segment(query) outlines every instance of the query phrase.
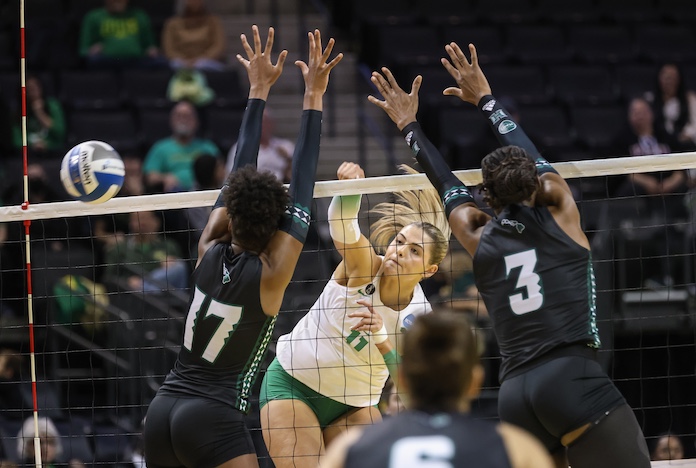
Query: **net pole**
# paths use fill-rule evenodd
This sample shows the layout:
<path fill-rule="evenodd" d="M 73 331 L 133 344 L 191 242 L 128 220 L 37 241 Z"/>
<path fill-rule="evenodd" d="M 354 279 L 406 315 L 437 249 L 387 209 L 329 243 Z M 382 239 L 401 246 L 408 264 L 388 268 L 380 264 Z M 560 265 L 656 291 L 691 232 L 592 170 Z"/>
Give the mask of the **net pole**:
<path fill-rule="evenodd" d="M 31 268 L 30 244 L 31 239 L 30 234 L 31 220 L 25 219 L 24 223 L 26 264 L 28 325 L 30 348 L 30 359 L 31 381 L 34 428 L 34 459 L 36 468 L 42 468 L 40 436 L 38 420 L 38 406 L 36 376 L 35 341 L 33 310 L 33 294 Z M 19 18 L 20 24 L 20 66 L 21 88 L 21 108 L 22 112 L 21 121 L 23 169 L 23 184 L 24 200 L 22 204 L 22 210 L 28 210 L 29 206 L 28 177 L 28 158 L 27 135 L 26 72 L 25 19 L 25 0 L 20 0 Z"/>

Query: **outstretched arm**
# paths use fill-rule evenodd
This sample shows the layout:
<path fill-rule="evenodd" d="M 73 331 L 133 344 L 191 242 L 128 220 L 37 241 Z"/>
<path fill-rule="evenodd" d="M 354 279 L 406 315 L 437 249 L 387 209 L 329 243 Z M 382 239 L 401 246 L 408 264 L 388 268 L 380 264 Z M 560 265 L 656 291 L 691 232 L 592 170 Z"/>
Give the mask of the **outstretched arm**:
<path fill-rule="evenodd" d="M 323 49 L 319 30 L 308 33 L 309 45 L 309 58 L 307 63 L 300 61 L 294 62 L 301 70 L 305 83 L 305 90 L 301 126 L 292 160 L 292 176 L 289 189 L 290 203 L 278 232 L 273 236 L 266 250 L 266 258 L 267 264 L 263 271 L 261 280 L 262 304 L 265 312 L 270 315 L 275 315 L 280 307 L 285 289 L 291 278 L 308 233 L 319 149 L 323 103 L 323 96 L 327 89 L 330 72 L 341 60 L 344 55 L 338 54 L 333 60 L 328 61 L 335 42 L 333 38 L 328 41 L 327 47 Z M 264 292 L 268 293 L 264 299 Z"/>
<path fill-rule="evenodd" d="M 458 97 L 464 101 L 476 105 L 486 118 L 501 146 L 518 146 L 524 149 L 532 159 L 542 158 L 538 150 L 519 125 L 492 95 L 490 86 L 478 63 L 476 48 L 470 43 L 469 48 L 471 56 L 471 63 L 466 57 L 461 49 L 456 43 L 452 42 L 444 47 L 450 58 L 450 61 L 442 57 L 441 62 L 445 68 L 456 81 L 458 87 L 450 87 L 444 90 L 442 94 Z"/>
<path fill-rule="evenodd" d="M 274 38 L 274 28 L 269 28 L 268 37 L 265 47 L 262 47 L 258 26 L 252 26 L 254 49 L 250 46 L 245 35 L 241 34 L 241 40 L 247 59 L 238 54 L 237 58 L 247 71 L 250 86 L 248 103 L 242 120 L 234 163 L 233 171 L 246 165 L 256 165 L 260 142 L 263 111 L 271 88 L 282 72 L 287 50 L 282 50 L 275 65 L 271 60 L 271 55 Z M 228 227 L 229 222 L 224 203 L 223 194 L 227 186 L 224 184 L 215 203 L 207 224 L 202 233 L 198 246 L 198 263 L 213 244 L 220 242 L 227 242 L 231 240 Z"/>
<path fill-rule="evenodd" d="M 429 179 L 442 198 L 446 213 L 454 234 L 467 251 L 473 255 L 476 249 L 480 235 L 480 229 L 490 218 L 477 208 L 473 197 L 465 185 L 453 174 L 442 156 L 425 135 L 416 119 L 418 107 L 418 92 L 423 78 L 419 75 L 414 79 L 410 94 L 401 89 L 389 69 L 383 66 L 382 73 L 373 72 L 371 79 L 383 97 L 383 102 L 372 96 L 367 97 L 369 101 L 383 109 L 402 132 L 406 140 Z"/>
<path fill-rule="evenodd" d="M 517 146 L 523 148 L 527 154 L 535 163 L 539 175 L 550 173 L 558 174 L 556 170 L 543 158 L 536 147 L 528 137 L 519 124 L 501 104 L 493 97 L 490 86 L 478 62 L 476 49 L 473 44 L 469 44 L 469 50 L 471 57 L 471 61 L 468 60 L 461 49 L 456 43 L 452 42 L 444 47 L 450 58 L 450 61 L 442 57 L 441 62 L 445 68 L 456 81 L 458 87 L 450 87 L 444 90 L 443 94 L 458 97 L 464 101 L 476 105 L 486 119 L 501 146 Z"/>
<path fill-rule="evenodd" d="M 361 202 L 361 194 L 355 195 L 334 196 L 329 206 L 328 215 L 330 234 L 336 248 L 343 260 L 335 269 L 334 278 L 338 283 L 351 287 L 361 285 L 373 278 L 381 264 L 376 253 L 369 240 L 361 233 L 358 218 Z M 343 162 L 337 170 L 337 179 L 342 180 L 356 179 L 366 177 L 363 170 L 357 163 Z"/>
<path fill-rule="evenodd" d="M 542 157 L 537 149 L 519 125 L 492 95 L 490 86 L 478 63 L 476 48 L 469 43 L 470 62 L 466 57 L 458 45 L 453 42 L 444 47 L 450 59 L 441 58 L 441 62 L 457 83 L 457 87 L 451 87 L 444 90 L 442 94 L 456 96 L 465 101 L 478 106 L 502 146 L 514 145 L 523 148 L 529 157 L 535 163 L 541 182 L 541 188 L 537 196 L 538 203 L 552 207 L 552 212 L 564 229 L 568 233 L 582 245 L 587 246 L 587 241 L 580 226 L 580 217 L 571 190 L 567 183 L 549 163 Z"/>

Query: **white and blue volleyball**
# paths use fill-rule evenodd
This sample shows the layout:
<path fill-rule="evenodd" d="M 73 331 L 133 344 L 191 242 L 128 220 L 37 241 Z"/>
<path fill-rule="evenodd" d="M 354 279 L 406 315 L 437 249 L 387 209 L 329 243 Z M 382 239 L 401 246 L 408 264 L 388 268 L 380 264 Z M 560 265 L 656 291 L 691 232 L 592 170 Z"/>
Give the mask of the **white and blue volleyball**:
<path fill-rule="evenodd" d="M 123 161 L 115 149 L 107 143 L 99 141 L 87 141 L 74 146 L 64 157 L 61 166 L 60 176 L 63 185 L 68 193 L 74 198 L 83 202 L 96 204 L 105 202 L 115 196 L 119 191 L 123 183 L 125 172 Z"/>

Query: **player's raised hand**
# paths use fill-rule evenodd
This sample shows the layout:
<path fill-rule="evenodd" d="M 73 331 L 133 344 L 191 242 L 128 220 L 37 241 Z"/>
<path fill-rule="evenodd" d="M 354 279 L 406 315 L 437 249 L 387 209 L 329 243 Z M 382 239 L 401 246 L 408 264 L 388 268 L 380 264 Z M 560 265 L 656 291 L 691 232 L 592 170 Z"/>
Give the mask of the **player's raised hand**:
<path fill-rule="evenodd" d="M 407 125 L 415 121 L 419 105 L 418 94 L 422 81 L 422 76 L 418 75 L 413 81 L 410 94 L 401 89 L 390 70 L 384 66 L 381 70 L 382 74 L 376 71 L 372 73 L 371 80 L 385 100 L 380 100 L 372 96 L 368 96 L 369 101 L 384 110 L 391 119 L 401 131 Z"/>
<path fill-rule="evenodd" d="M 309 93 L 317 95 L 323 95 L 326 91 L 331 70 L 344 58 L 342 53 L 337 54 L 331 61 L 328 61 L 333 49 L 335 42 L 334 38 L 330 38 L 325 49 L 322 46 L 320 30 L 316 29 L 312 32 L 308 32 L 309 50 L 307 63 L 298 59 L 295 63 L 301 70 L 305 83 L 305 94 Z"/>
<path fill-rule="evenodd" d="M 259 30 L 257 25 L 253 25 L 252 28 L 254 48 L 250 45 L 245 34 L 240 35 L 241 41 L 247 57 L 246 59 L 240 54 L 236 55 L 237 60 L 244 66 L 247 71 L 250 84 L 250 89 L 249 98 L 267 99 L 270 89 L 282 73 L 284 63 L 288 53 L 287 50 L 280 51 L 276 64 L 272 63 L 271 57 L 274 40 L 274 28 L 270 27 L 268 32 L 268 36 L 265 47 L 262 46 Z"/>
<path fill-rule="evenodd" d="M 365 174 L 361 166 L 355 163 L 349 162 L 343 162 L 339 167 L 337 171 L 337 180 L 343 180 L 365 178 Z"/>
<path fill-rule="evenodd" d="M 456 43 L 452 42 L 444 47 L 450 58 L 451 62 L 445 58 L 441 58 L 441 62 L 445 68 L 455 80 L 458 87 L 449 87 L 442 92 L 445 95 L 457 96 L 464 101 L 477 105 L 482 97 L 491 94 L 491 89 L 489 84 L 479 65 L 477 55 L 476 49 L 473 44 L 469 44 L 469 50 L 471 57 L 471 63 L 466 57 L 460 47 Z"/>

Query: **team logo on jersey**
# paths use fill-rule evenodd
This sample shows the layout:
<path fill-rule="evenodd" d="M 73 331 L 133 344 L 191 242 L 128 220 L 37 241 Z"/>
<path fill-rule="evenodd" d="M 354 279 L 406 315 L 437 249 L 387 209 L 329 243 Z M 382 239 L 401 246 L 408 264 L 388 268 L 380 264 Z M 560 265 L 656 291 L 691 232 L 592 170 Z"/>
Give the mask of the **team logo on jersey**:
<path fill-rule="evenodd" d="M 414 142 L 412 148 L 412 152 L 413 152 L 415 156 L 417 156 L 420 150 L 420 148 L 417 142 Z"/>
<path fill-rule="evenodd" d="M 223 260 L 222 266 L 223 270 L 222 280 L 222 284 L 226 284 L 230 282 L 231 278 L 230 273 Z"/>
<path fill-rule="evenodd" d="M 524 224 L 521 223 L 515 220 L 512 220 L 505 218 L 501 220 L 501 225 L 504 226 L 510 226 L 516 229 L 518 233 L 522 233 L 523 232 L 525 228 Z"/>
<path fill-rule="evenodd" d="M 492 111 L 496 103 L 496 101 L 497 100 L 493 99 L 492 100 L 485 104 L 482 108 L 482 110 L 489 112 Z"/>
<path fill-rule="evenodd" d="M 415 319 L 415 317 L 413 314 L 409 314 L 403 319 L 402 324 L 403 325 L 400 330 L 403 332 L 407 330 L 407 329 L 411 327 Z"/>
<path fill-rule="evenodd" d="M 364 293 L 362 289 L 358 289 L 358 293 L 366 297 L 371 295 L 375 293 L 376 288 L 375 288 L 374 284 L 370 283 L 365 288 L 365 289 Z"/>
<path fill-rule="evenodd" d="M 508 116 L 507 115 L 502 109 L 498 109 L 489 116 L 489 119 L 493 125 L 494 125 L 504 118 Z"/>
<path fill-rule="evenodd" d="M 498 130 L 499 134 L 503 135 L 508 133 L 516 129 L 518 127 L 517 126 L 513 121 L 509 120 L 503 120 L 498 127 Z"/>

